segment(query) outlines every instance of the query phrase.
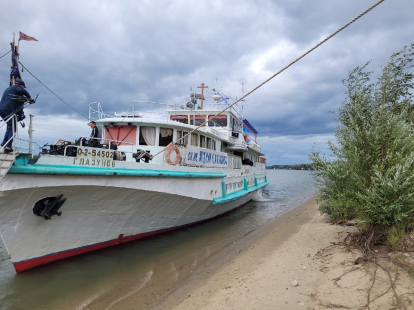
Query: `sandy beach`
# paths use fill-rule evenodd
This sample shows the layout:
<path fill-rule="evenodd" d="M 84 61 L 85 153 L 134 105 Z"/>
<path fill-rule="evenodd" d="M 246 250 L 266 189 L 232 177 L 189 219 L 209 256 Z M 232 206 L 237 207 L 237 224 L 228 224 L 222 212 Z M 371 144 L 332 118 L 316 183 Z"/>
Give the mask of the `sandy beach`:
<path fill-rule="evenodd" d="M 178 289 L 168 293 L 153 309 L 173 309 L 178 310 L 201 309 L 363 309 L 414 309 L 411 301 L 414 297 L 414 281 L 403 271 L 389 263 L 386 267 L 392 277 L 381 269 L 369 264 L 355 264 L 355 260 L 360 256 L 357 252 L 347 252 L 342 246 L 329 246 L 342 239 L 355 227 L 331 225 L 328 218 L 319 214 L 317 202 L 312 198 L 300 206 L 269 222 L 244 238 L 240 244 L 235 243 L 209 265 L 199 270 L 187 281 L 180 285 Z M 394 289 L 401 297 L 396 301 L 390 282 L 394 283 Z M 405 253 L 406 257 L 411 258 L 410 253 Z M 402 303 L 397 308 L 398 301 Z"/>

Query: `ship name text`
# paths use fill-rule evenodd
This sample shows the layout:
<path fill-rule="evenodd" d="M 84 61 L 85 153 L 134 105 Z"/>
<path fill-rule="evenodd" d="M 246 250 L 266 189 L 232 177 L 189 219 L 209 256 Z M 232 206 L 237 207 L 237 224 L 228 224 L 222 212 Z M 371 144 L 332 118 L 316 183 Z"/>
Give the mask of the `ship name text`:
<path fill-rule="evenodd" d="M 105 159 L 85 158 L 73 158 L 73 164 L 79 166 L 83 166 L 102 167 L 110 167 L 114 168 L 115 166 L 115 162 L 111 159 L 105 160 Z"/>

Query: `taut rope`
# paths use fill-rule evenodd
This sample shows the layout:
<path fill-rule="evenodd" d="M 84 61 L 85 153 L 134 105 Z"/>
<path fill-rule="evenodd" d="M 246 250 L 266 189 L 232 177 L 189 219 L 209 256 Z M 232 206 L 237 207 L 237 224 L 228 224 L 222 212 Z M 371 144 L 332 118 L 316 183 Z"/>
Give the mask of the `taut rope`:
<path fill-rule="evenodd" d="M 340 32 L 369 12 L 381 3 L 386 0 L 380 0 L 369 8 L 356 17 L 345 25 L 336 31 L 319 43 L 306 52 L 295 60 L 286 66 L 266 80 L 236 101 L 218 113 L 212 118 L 206 121 L 193 130 L 176 141 L 171 143 L 158 153 L 152 156 L 149 154 L 143 153 L 139 158 L 146 155 L 150 156 L 152 158 L 158 155 L 163 152 L 168 148 L 174 145 L 179 141 L 190 135 L 193 132 L 204 126 L 207 122 L 226 111 L 233 106 L 264 85 L 278 75 L 290 67 L 304 57 L 320 46 Z"/>

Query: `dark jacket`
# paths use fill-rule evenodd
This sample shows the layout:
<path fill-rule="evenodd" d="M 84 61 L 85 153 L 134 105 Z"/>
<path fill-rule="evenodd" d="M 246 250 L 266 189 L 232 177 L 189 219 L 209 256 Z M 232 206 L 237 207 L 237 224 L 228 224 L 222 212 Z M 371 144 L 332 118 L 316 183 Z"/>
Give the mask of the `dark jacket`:
<path fill-rule="evenodd" d="M 92 129 L 92 132 L 90 137 L 93 138 L 98 138 L 98 128 L 96 127 Z"/>
<path fill-rule="evenodd" d="M 2 114 L 8 113 L 9 114 L 13 112 L 24 104 L 25 100 L 20 100 L 17 98 L 23 96 L 30 100 L 31 96 L 30 95 L 25 89 L 18 85 L 12 85 L 4 91 L 3 95 L 0 102 L 0 112 L 2 112 Z"/>

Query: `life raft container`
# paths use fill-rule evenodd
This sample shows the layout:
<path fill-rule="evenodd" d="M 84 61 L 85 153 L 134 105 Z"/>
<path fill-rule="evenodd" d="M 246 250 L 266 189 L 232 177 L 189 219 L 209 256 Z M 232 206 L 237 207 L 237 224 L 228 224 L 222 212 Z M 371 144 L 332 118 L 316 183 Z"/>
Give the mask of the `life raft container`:
<path fill-rule="evenodd" d="M 166 160 L 168 164 L 172 165 L 176 165 L 178 162 L 180 158 L 180 152 L 178 147 L 174 145 L 169 148 L 168 149 L 166 153 Z M 170 156 L 173 151 L 175 151 L 176 156 L 174 161 L 171 160 Z"/>

